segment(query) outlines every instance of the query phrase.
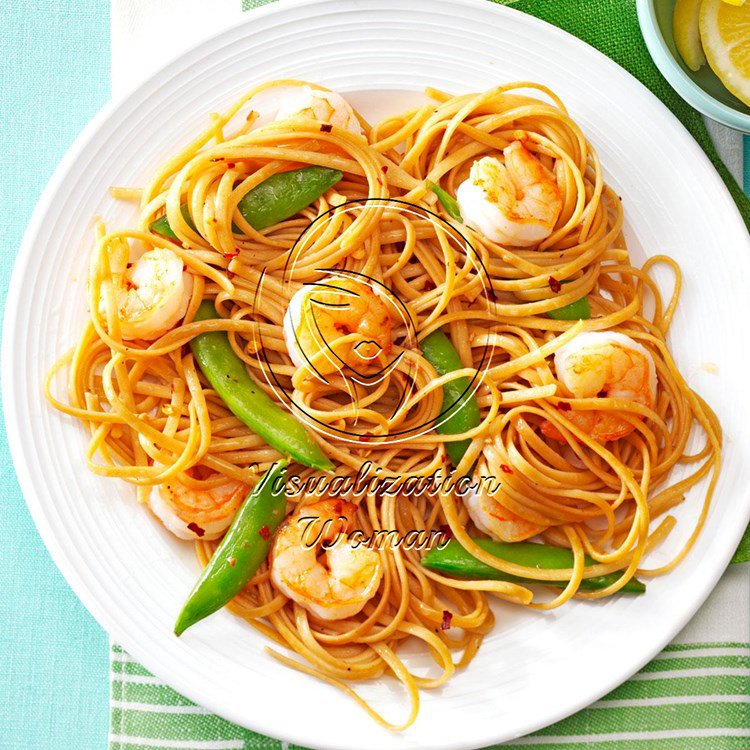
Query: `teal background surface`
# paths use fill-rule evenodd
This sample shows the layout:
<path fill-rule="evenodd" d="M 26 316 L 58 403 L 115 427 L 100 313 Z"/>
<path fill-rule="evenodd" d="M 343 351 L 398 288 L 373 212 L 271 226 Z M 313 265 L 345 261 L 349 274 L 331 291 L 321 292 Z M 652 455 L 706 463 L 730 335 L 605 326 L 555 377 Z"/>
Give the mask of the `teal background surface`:
<path fill-rule="evenodd" d="M 108 713 L 108 637 L 79 602 L 51 560 L 31 520 L 14 475 L 3 424 L 0 419 L 0 512 L 3 540 L 0 549 L 0 750 L 100 750 L 107 745 Z M 71 142 L 110 96 L 109 0 L 6 0 L 0 4 L 0 266 L 0 310 L 4 305 L 11 270 L 24 230 L 43 187 Z"/>
<path fill-rule="evenodd" d="M 0 508 L 4 537 L 0 553 L 0 750 L 96 750 L 107 747 L 109 653 L 106 635 L 80 603 L 53 564 L 29 516 L 14 475 L 3 424 L 0 419 Z M 0 311 L 4 308 L 10 273 L 26 225 L 42 189 L 71 142 L 110 95 L 109 44 L 109 3 L 105 0 L 35 0 L 8 0 L 0 5 L 0 204 Z M 750 138 L 745 138 L 745 187 L 750 186 Z"/>

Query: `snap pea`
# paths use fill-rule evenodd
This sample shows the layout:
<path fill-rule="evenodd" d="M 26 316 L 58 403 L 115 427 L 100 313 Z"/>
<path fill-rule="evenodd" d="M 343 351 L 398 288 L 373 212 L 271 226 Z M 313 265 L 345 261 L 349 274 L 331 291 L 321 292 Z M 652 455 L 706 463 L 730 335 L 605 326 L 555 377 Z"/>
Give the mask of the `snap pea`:
<path fill-rule="evenodd" d="M 454 219 L 461 222 L 463 221 L 458 202 L 448 193 L 433 182 L 428 182 L 428 185 L 432 191 L 437 197 L 439 201 L 448 214 Z"/>
<path fill-rule="evenodd" d="M 434 547 L 422 558 L 422 565 L 438 572 L 459 578 L 477 580 L 496 580 L 527 584 L 536 583 L 561 588 L 568 584 L 563 581 L 542 581 L 509 575 L 480 561 L 472 555 L 455 539 L 451 539 L 442 549 Z M 542 569 L 560 569 L 573 568 L 574 558 L 572 551 L 568 549 L 530 542 L 504 543 L 488 539 L 473 539 L 475 543 L 485 551 L 502 560 L 527 567 Z M 620 577 L 618 573 L 610 573 L 606 575 L 582 579 L 580 586 L 581 590 L 596 590 L 605 588 L 615 582 Z M 645 584 L 635 578 L 631 578 L 619 591 L 636 594 L 644 593 L 646 589 Z M 588 566 L 597 563 L 587 555 L 584 562 Z"/>
<path fill-rule="evenodd" d="M 150 229 L 155 232 L 171 239 L 177 239 L 177 237 L 171 228 L 166 215 L 165 215 L 150 223 Z M 194 231 L 196 231 L 196 227 L 189 212 L 188 206 L 184 203 L 180 208 L 181 213 L 188 226 Z"/>
<path fill-rule="evenodd" d="M 223 607 L 245 587 L 267 556 L 271 543 L 271 536 L 284 518 L 286 509 L 285 477 L 286 461 L 280 461 L 271 467 L 248 496 L 235 517 L 226 534 L 201 574 L 177 619 L 174 630 L 178 637 L 188 628 Z"/>
<path fill-rule="evenodd" d="M 588 297 L 585 296 L 575 301 L 556 309 L 548 311 L 546 314 L 549 318 L 557 320 L 587 320 L 591 318 L 591 311 Z M 561 283 L 563 284 L 571 283 L 567 279 Z"/>
<path fill-rule="evenodd" d="M 443 404 L 457 404 L 451 408 L 450 416 L 437 427 L 437 432 L 443 435 L 460 434 L 478 425 L 481 421 L 478 404 L 474 394 L 469 392 L 471 385 L 468 377 L 462 377 L 453 380 L 443 386 Z M 422 354 L 441 376 L 463 368 L 463 365 L 453 345 L 442 330 L 436 330 L 421 341 Z M 453 464 L 457 465 L 463 457 L 470 444 L 469 439 L 446 442 L 446 451 Z"/>
<path fill-rule="evenodd" d="M 249 191 L 238 203 L 238 211 L 254 229 L 261 230 L 291 217 L 309 205 L 342 179 L 343 173 L 339 170 L 318 166 L 310 166 L 274 174 Z M 177 239 L 165 215 L 149 224 L 152 231 L 172 239 Z M 181 205 L 181 213 L 192 230 L 196 229 L 187 205 Z M 239 232 L 238 228 L 233 224 L 233 231 Z"/>
<path fill-rule="evenodd" d="M 591 315 L 590 305 L 587 297 L 584 297 L 569 304 L 553 310 L 548 311 L 546 315 L 550 318 L 557 320 L 565 320 L 569 321 L 580 320 L 586 320 L 590 319 Z"/>
<path fill-rule="evenodd" d="M 234 352 L 225 332 L 217 331 L 197 335 L 189 344 L 201 370 L 213 388 L 233 414 L 270 445 L 286 456 L 290 456 L 300 463 L 321 470 L 333 470 L 333 465 L 305 428 L 291 413 L 274 402 L 258 385 L 249 374 L 243 362 Z M 205 300 L 199 307 L 195 317 L 196 321 L 217 318 L 213 304 Z"/>

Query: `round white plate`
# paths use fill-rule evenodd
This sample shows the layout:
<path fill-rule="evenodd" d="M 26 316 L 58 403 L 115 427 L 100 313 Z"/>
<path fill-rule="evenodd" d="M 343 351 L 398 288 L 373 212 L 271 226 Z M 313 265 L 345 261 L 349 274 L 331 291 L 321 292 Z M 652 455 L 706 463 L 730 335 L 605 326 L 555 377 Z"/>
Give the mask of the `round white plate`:
<path fill-rule="evenodd" d="M 14 271 L 7 306 L 2 364 L 4 401 L 9 440 L 23 491 L 42 537 L 71 586 L 110 634 L 151 671 L 188 697 L 232 721 L 277 737 L 317 748 L 472 748 L 517 737 L 571 714 L 621 683 L 652 657 L 680 630 L 710 592 L 724 569 L 750 515 L 750 400 L 744 397 L 748 369 L 743 359 L 750 299 L 746 286 L 750 241 L 729 194 L 702 151 L 674 117 L 639 83 L 607 58 L 563 32 L 523 14 L 487 2 L 434 0 L 320 0 L 283 3 L 250 13 L 246 21 L 183 54 L 123 100 L 107 107 L 84 132 L 54 175 L 34 214 Z M 136 503 L 125 484 L 92 476 L 84 467 L 85 430 L 74 421 L 51 410 L 42 397 L 42 381 L 49 367 L 72 343 L 84 319 L 87 258 L 91 248 L 91 218 L 98 213 L 113 227 L 133 220 L 135 211 L 108 198 L 109 185 L 140 185 L 160 161 L 205 124 L 208 112 L 221 109 L 257 82 L 284 77 L 310 79 L 349 94 L 356 105 L 373 118 L 417 100 L 427 84 L 453 92 L 474 91 L 512 80 L 541 80 L 559 93 L 600 154 L 608 180 L 623 197 L 629 243 L 637 259 L 665 251 L 679 260 L 685 273 L 684 294 L 670 339 L 679 365 L 690 383 L 716 408 L 726 431 L 725 466 L 705 531 L 686 561 L 670 576 L 651 582 L 646 597 L 617 597 L 596 603 L 575 602 L 546 615 L 500 604 L 496 627 L 469 668 L 458 673 L 443 690 L 424 693 L 417 723 L 402 735 L 383 731 L 336 689 L 280 666 L 264 653 L 265 640 L 243 622 L 222 611 L 178 639 L 171 634 L 175 617 L 199 570 L 190 545 L 175 540 Z M 396 721 L 405 715 L 404 695 L 393 679 L 385 679 L 361 687 L 377 709 Z M 696 488 L 677 512 L 680 521 L 674 538 L 651 559 L 656 565 L 678 548 L 697 513 L 702 493 Z"/>

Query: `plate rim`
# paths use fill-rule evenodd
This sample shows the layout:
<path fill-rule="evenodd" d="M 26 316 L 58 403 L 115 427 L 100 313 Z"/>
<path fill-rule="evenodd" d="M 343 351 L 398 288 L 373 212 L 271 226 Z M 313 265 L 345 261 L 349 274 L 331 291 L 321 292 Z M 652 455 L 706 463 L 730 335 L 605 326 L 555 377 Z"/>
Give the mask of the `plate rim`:
<path fill-rule="evenodd" d="M 280 0 L 251 10 L 242 20 L 232 22 L 175 55 L 151 74 L 105 104 L 71 144 L 42 191 L 25 232 L 11 274 L 4 312 L 2 350 L 0 357 L 4 421 L 13 465 L 24 500 L 47 550 L 68 584 L 100 626 L 130 654 L 158 678 L 186 697 L 229 721 L 256 732 L 298 744 L 308 744 L 304 734 L 293 727 L 271 725 L 261 716 L 238 716 L 197 692 L 193 687 L 167 673 L 158 662 L 114 622 L 57 538 L 45 514 L 44 503 L 35 493 L 29 464 L 22 446 L 22 422 L 13 397 L 18 379 L 11 366 L 21 295 L 18 282 L 34 258 L 33 247 L 50 204 L 88 145 L 113 116 L 157 80 L 177 75 L 193 54 L 220 41 L 226 34 L 243 31 L 242 38 L 252 33 L 251 26 L 261 16 L 278 15 L 303 6 L 340 6 L 344 11 L 353 9 L 346 0 Z M 711 593 L 726 569 L 750 519 L 750 490 L 750 486 L 737 498 L 744 500 L 745 514 L 744 523 L 735 525 L 733 538 L 728 538 L 723 556 L 714 559 L 713 570 L 702 590 L 692 600 L 682 617 L 672 621 L 669 636 L 646 649 L 642 658 L 629 662 L 628 667 L 610 676 L 596 688 L 554 710 L 547 711 L 542 722 L 531 722 L 513 737 L 518 738 L 559 721 L 588 706 L 628 679 L 656 656 L 692 618 Z M 546 32 L 556 35 L 568 46 L 577 46 L 593 52 L 600 64 L 626 76 L 661 109 L 684 139 L 690 151 L 688 158 L 702 160 L 714 182 L 714 201 L 721 201 L 746 233 L 744 221 L 728 189 L 706 154 L 669 108 L 634 76 L 600 51 L 561 28 L 509 6 L 483 0 L 440 0 L 446 4 L 471 11 L 513 15 L 532 27 L 547 27 Z M 441 747 L 447 750 L 470 750 L 479 745 L 451 737 Z M 316 741 L 318 750 L 348 750 L 355 746 Z M 484 732 L 480 746 L 514 739 Z M 383 7 L 375 0 L 363 0 L 357 4 L 360 8 L 381 12 Z M 749 234 L 745 245 L 750 248 Z"/>

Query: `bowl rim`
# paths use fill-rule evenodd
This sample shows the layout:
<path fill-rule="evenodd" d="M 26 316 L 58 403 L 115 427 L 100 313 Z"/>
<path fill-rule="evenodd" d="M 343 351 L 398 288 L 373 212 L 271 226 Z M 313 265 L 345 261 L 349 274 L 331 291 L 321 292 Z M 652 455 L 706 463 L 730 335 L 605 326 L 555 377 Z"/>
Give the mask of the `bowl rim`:
<path fill-rule="evenodd" d="M 654 62 L 667 81 L 685 101 L 706 116 L 729 127 L 750 134 L 750 114 L 741 112 L 719 101 L 710 95 L 690 78 L 675 59 L 668 47 L 655 16 L 655 0 L 637 0 L 636 6 L 639 25 L 647 47 Z"/>

